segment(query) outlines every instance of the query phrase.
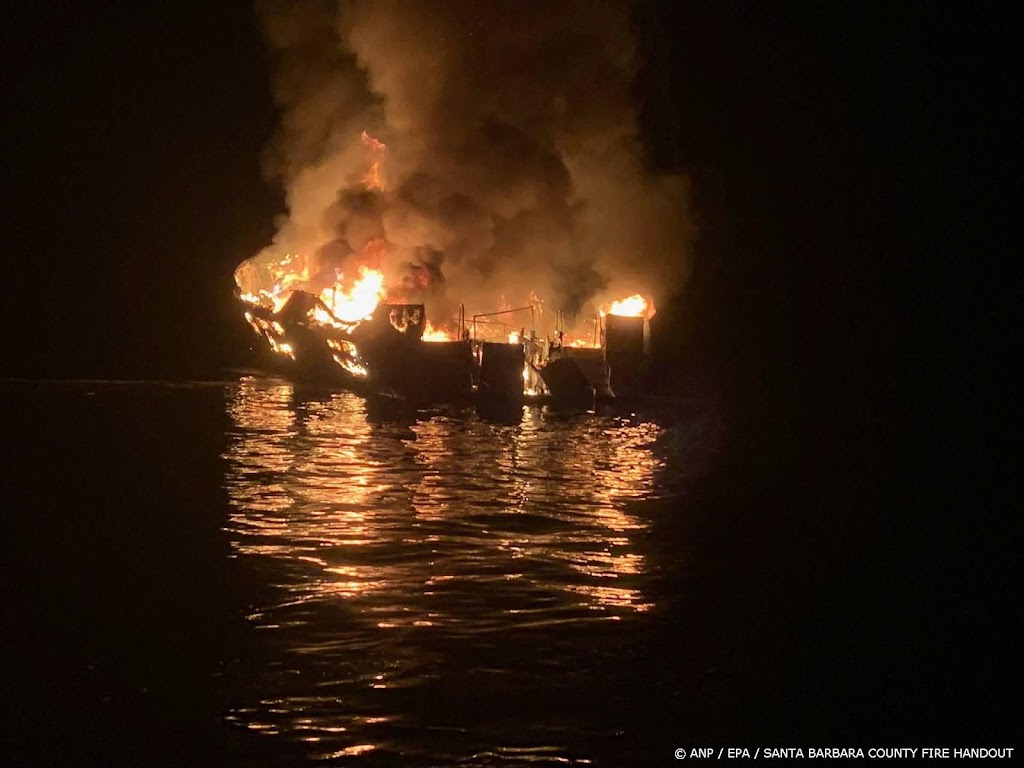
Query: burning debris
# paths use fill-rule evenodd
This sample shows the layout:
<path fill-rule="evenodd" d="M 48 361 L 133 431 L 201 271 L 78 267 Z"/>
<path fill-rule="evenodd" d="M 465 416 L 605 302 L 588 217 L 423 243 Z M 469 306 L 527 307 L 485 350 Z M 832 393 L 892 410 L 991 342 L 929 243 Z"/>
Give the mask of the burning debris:
<path fill-rule="evenodd" d="M 601 369 L 622 334 L 612 317 L 634 315 L 643 329 L 655 308 L 645 290 L 678 284 L 684 275 L 691 230 L 683 179 L 652 176 L 644 172 L 630 87 L 635 68 L 628 6 L 615 2 L 510 6 L 464 2 L 291 3 L 270 1 L 260 5 L 266 36 L 278 63 L 273 92 L 282 110 L 283 128 L 269 156 L 269 169 L 284 185 L 288 210 L 271 245 L 239 267 L 234 278 L 250 324 L 280 359 L 302 370 L 340 376 L 343 383 L 397 389 L 402 370 L 421 381 L 434 375 L 471 391 L 548 394 L 552 387 L 543 371 L 558 358 L 573 359 L 597 394 L 613 392 Z M 617 365 L 637 364 L 632 352 Z M 516 366 L 516 385 L 505 369 Z M 451 365 L 458 373 L 436 373 Z"/>

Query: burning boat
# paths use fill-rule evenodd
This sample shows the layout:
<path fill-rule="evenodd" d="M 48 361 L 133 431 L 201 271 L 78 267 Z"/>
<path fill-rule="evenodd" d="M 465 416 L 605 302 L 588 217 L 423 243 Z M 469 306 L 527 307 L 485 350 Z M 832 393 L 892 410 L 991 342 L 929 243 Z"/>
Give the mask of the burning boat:
<path fill-rule="evenodd" d="M 244 317 L 278 364 L 274 367 L 292 377 L 367 394 L 395 397 L 414 402 L 449 402 L 476 398 L 500 401 L 536 400 L 560 404 L 592 406 L 595 400 L 639 395 L 642 368 L 647 354 L 652 303 L 638 294 L 602 308 L 587 338 L 567 334 L 559 312 L 552 333 L 538 336 L 536 304 L 474 315 L 468 320 L 462 306 L 452 328 L 430 325 L 424 304 L 389 300 L 381 272 L 362 266 L 353 281 L 339 280 L 315 294 L 305 268 L 298 270 L 291 259 L 261 274 L 258 265 L 245 261 L 236 272 L 237 296 L 244 306 Z M 529 311 L 529 332 L 524 324 Z"/>
<path fill-rule="evenodd" d="M 341 239 L 304 238 L 301 242 L 316 243 L 311 251 L 283 255 L 279 244 L 240 264 L 234 276 L 246 320 L 269 351 L 277 369 L 293 377 L 368 394 L 381 394 L 419 403 L 476 398 L 513 403 L 530 398 L 570 404 L 593 404 L 596 399 L 638 395 L 654 308 L 652 300 L 639 294 L 602 306 L 590 322 L 567 329 L 560 311 L 553 317 L 543 311 L 543 301 L 532 290 L 524 305 L 467 315 L 464 304 L 449 318 L 432 325 L 426 314 L 428 301 L 452 308 L 451 302 L 438 300 L 437 285 L 445 282 L 438 266 L 444 255 L 428 246 L 405 245 L 400 268 L 395 264 L 397 246 L 387 239 L 382 211 L 395 199 L 384 183 L 385 144 L 363 132 L 360 139 L 371 159 L 368 170 L 346 187 L 339 200 L 359 226 Z M 421 210 L 404 208 L 405 214 L 422 223 L 427 220 Z M 472 296 L 477 302 L 490 303 L 480 295 Z"/>

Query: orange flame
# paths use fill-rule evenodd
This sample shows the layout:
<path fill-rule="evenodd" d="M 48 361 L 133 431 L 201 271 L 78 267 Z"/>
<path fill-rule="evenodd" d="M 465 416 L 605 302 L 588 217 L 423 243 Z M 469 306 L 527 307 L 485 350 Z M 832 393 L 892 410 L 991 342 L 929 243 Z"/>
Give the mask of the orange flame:
<path fill-rule="evenodd" d="M 359 270 L 359 276 L 347 290 L 341 280 L 320 292 L 320 298 L 335 317 L 344 322 L 355 322 L 369 317 L 386 294 L 384 287 L 384 274 L 378 270 L 362 266 Z"/>
<path fill-rule="evenodd" d="M 369 135 L 367 131 L 363 130 L 361 134 L 361 140 L 364 145 L 373 152 L 378 152 L 383 153 L 386 149 L 386 145 L 377 139 Z"/>
<path fill-rule="evenodd" d="M 421 339 L 425 342 L 444 342 L 457 340 L 456 334 L 446 329 L 433 326 L 428 320 L 426 323 Z"/>
<path fill-rule="evenodd" d="M 652 301 L 637 293 L 626 298 L 614 301 L 609 305 L 602 306 L 600 310 L 601 316 L 611 315 L 631 317 L 644 317 L 649 319 L 654 316 L 656 310 Z"/>
<path fill-rule="evenodd" d="M 321 303 L 310 311 L 310 319 L 319 325 L 343 329 L 370 316 L 386 295 L 384 274 L 379 269 L 363 264 L 355 277 L 338 274 L 334 283 L 320 291 L 318 297 Z M 305 256 L 288 254 L 276 262 L 262 263 L 250 260 L 240 265 L 235 274 L 241 300 L 250 304 L 267 308 L 276 313 L 280 311 L 295 289 L 313 293 L 316 289 L 311 286 L 310 269 Z M 363 251 L 363 258 L 370 262 L 379 264 L 382 250 L 387 247 L 380 239 L 368 242 Z M 262 287 L 269 283 L 271 288 Z"/>
<path fill-rule="evenodd" d="M 282 308 L 293 290 L 304 288 L 309 279 L 310 271 L 305 258 L 301 255 L 287 254 L 275 263 L 258 265 L 254 258 L 243 262 L 235 271 L 235 279 L 240 291 L 240 298 L 247 303 L 271 308 L 276 312 Z M 272 282 L 270 289 L 262 287 L 268 282 Z"/>
<path fill-rule="evenodd" d="M 373 162 L 370 168 L 362 179 L 365 185 L 371 190 L 380 191 L 384 191 L 384 183 L 381 174 L 380 160 Z"/>
<path fill-rule="evenodd" d="M 362 143 L 373 153 L 379 156 L 372 163 L 369 169 L 364 175 L 362 179 L 367 188 L 377 191 L 383 191 L 385 187 L 382 175 L 382 157 L 386 149 L 386 145 L 380 141 L 371 136 L 364 130 L 361 135 Z"/>

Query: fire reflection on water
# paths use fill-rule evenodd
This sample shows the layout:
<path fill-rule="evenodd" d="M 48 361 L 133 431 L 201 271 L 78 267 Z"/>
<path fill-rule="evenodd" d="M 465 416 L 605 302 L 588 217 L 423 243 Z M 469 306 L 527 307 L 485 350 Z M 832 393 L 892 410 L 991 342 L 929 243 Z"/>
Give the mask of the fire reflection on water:
<path fill-rule="evenodd" d="M 227 453 L 226 487 L 231 501 L 229 533 L 237 558 L 266 578 L 268 592 L 247 618 L 267 642 L 267 668 L 250 699 L 235 708 L 229 719 L 254 731 L 282 734 L 315 744 L 321 757 L 392 748 L 385 725 L 403 717 L 391 697 L 401 690 L 428 690 L 453 660 L 446 646 L 551 627 L 626 619 L 653 607 L 642 588 L 646 565 L 639 544 L 649 523 L 633 511 L 635 500 L 656 497 L 655 477 L 663 462 L 650 447 L 665 429 L 649 422 L 595 416 L 561 417 L 528 407 L 518 425 L 494 425 L 467 411 L 440 411 L 409 423 L 372 423 L 363 400 L 344 394 L 303 401 L 290 384 L 246 378 L 228 405 L 234 431 Z"/>

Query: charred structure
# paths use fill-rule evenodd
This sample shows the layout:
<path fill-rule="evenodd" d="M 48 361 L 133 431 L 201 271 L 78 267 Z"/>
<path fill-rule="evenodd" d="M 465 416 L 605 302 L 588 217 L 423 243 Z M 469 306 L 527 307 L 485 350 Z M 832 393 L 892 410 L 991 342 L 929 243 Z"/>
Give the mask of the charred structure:
<path fill-rule="evenodd" d="M 300 290 L 292 291 L 276 311 L 239 295 L 246 305 L 245 318 L 278 362 L 277 368 L 292 377 L 367 394 L 380 394 L 417 402 L 461 401 L 473 398 L 507 402 L 533 400 L 591 408 L 597 400 L 641 395 L 641 374 L 646 354 L 646 318 L 611 315 L 598 319 L 596 326 L 601 346 L 568 345 L 560 329 L 551 337 L 538 337 L 535 331 L 514 331 L 499 340 L 479 337 L 477 331 L 487 327 L 479 315 L 470 330 L 461 314 L 457 332 L 432 331 L 423 304 L 380 303 L 361 322 L 342 322 L 321 298 Z"/>
<path fill-rule="evenodd" d="M 642 380 L 642 371 L 648 350 L 648 324 L 644 317 L 613 315 L 605 317 L 605 356 L 610 373 L 610 388 L 620 396 L 634 396 L 639 394 Z"/>

